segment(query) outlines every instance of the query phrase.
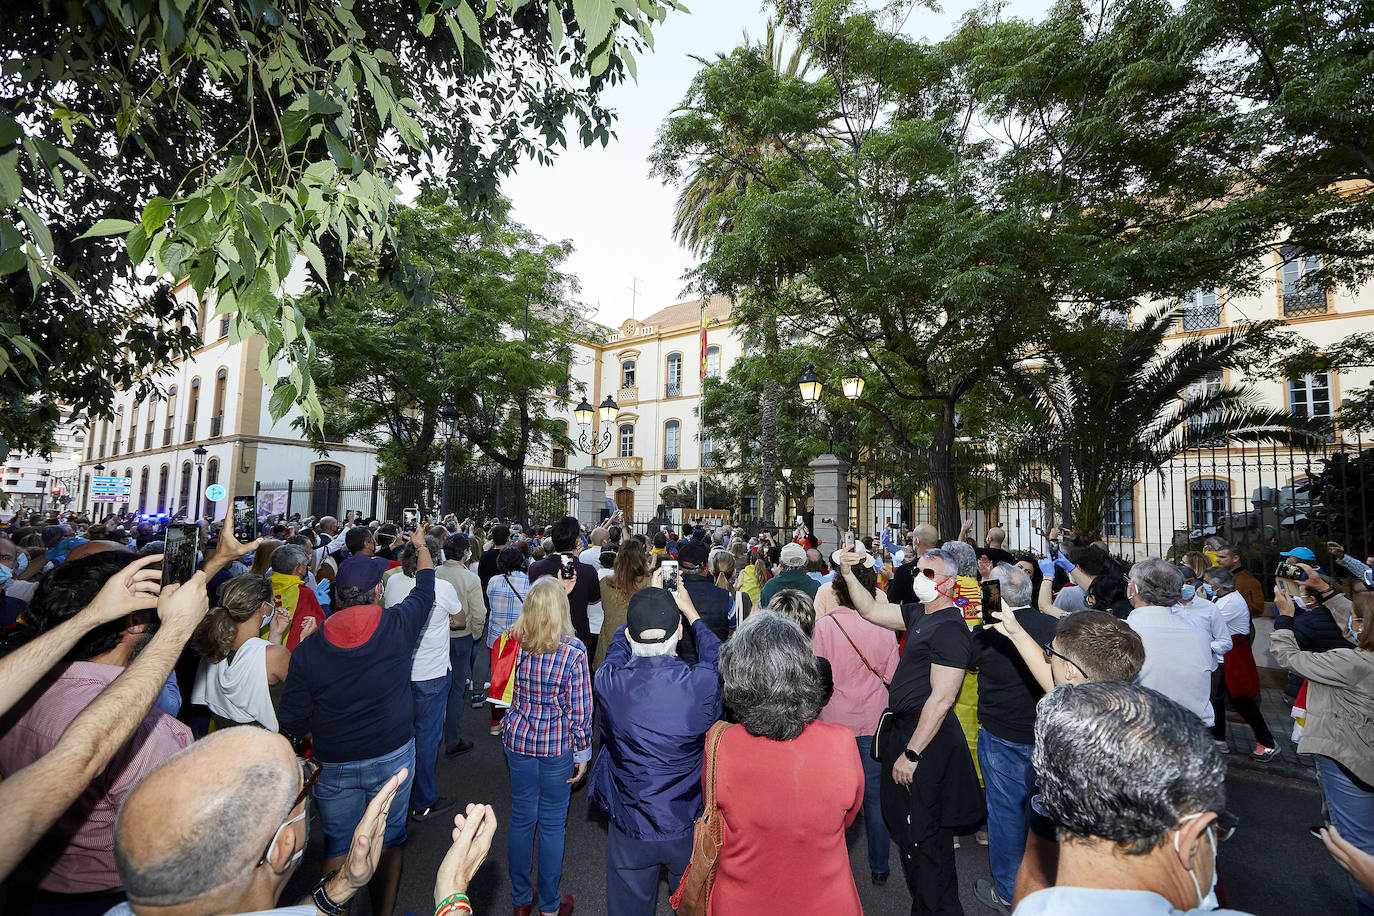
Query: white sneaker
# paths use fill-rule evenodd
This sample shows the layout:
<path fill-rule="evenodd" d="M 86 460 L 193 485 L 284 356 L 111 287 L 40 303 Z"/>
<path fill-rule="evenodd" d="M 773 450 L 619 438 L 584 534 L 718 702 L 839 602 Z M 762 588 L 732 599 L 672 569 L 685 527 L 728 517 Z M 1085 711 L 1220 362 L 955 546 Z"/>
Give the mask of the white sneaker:
<path fill-rule="evenodd" d="M 1229 744 L 1227 741 L 1223 740 L 1214 739 L 1214 745 L 1219 753 L 1224 754 L 1229 754 Z"/>

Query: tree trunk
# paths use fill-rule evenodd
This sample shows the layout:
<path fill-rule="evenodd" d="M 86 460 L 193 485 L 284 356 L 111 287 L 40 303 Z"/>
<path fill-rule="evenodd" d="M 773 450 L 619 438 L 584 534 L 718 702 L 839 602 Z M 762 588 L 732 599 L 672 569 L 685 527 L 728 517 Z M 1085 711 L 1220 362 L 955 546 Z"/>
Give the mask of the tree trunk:
<path fill-rule="evenodd" d="M 942 539 L 953 539 L 958 537 L 962 524 L 952 452 L 955 435 L 954 414 L 954 405 L 946 400 L 942 407 L 939 425 L 936 429 L 931 445 L 925 450 L 932 479 L 932 491 L 934 502 L 934 522 Z"/>

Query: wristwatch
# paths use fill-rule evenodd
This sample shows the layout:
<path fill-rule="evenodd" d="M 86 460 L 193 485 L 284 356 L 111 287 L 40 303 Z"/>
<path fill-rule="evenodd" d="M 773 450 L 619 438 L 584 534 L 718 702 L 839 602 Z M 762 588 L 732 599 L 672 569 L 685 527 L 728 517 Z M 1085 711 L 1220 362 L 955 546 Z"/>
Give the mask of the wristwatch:
<path fill-rule="evenodd" d="M 903 752 L 906 759 L 911 762 L 916 763 L 922 761 L 923 758 L 921 754 L 907 747 Z"/>

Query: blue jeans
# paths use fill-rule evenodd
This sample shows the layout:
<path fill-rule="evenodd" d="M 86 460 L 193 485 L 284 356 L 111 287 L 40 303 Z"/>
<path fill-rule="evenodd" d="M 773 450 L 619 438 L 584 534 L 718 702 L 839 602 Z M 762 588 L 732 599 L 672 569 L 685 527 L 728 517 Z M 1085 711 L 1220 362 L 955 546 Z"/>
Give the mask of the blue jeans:
<path fill-rule="evenodd" d="M 466 683 L 471 667 L 472 650 L 474 645 L 474 638 L 470 635 L 450 637 L 450 645 L 451 681 L 448 694 L 447 709 L 444 727 L 444 742 L 445 750 L 452 750 L 462 741 L 462 720 L 464 708 L 466 704 Z"/>
<path fill-rule="evenodd" d="M 325 859 L 340 857 L 348 852 L 354 833 L 364 814 L 367 806 L 389 779 L 402 767 L 407 768 L 408 774 L 397 793 L 389 810 L 382 848 L 390 848 L 404 844 L 406 837 L 406 825 L 415 767 L 415 744 L 413 739 L 395 751 L 367 760 L 338 763 L 319 761 L 321 768 L 320 778 L 312 791 L 318 810 L 325 841 Z"/>
<path fill-rule="evenodd" d="M 1374 793 L 1365 791 L 1355 784 L 1331 758 L 1318 755 L 1316 760 L 1330 820 L 1345 840 L 1366 853 L 1374 854 Z M 1352 878 L 1350 882 L 1359 916 L 1374 916 L 1374 897 L 1360 887 Z"/>
<path fill-rule="evenodd" d="M 694 836 L 691 832 L 676 840 L 639 840 L 623 832 L 612 822 L 608 827 L 606 848 L 607 916 L 654 916 L 662 868 L 667 868 L 669 894 L 675 892 L 692 854 Z"/>
<path fill-rule="evenodd" d="M 507 748 L 506 753 L 511 783 L 512 808 L 508 835 L 508 863 L 511 881 L 513 907 L 530 905 L 534 891 L 531 881 L 536 832 L 538 836 L 538 895 L 536 909 L 545 913 L 557 912 L 561 901 L 559 886 L 562 872 L 565 832 L 571 788 L 567 781 L 573 776 L 574 768 L 571 750 L 556 757 L 538 757 L 515 753 Z"/>
<path fill-rule="evenodd" d="M 988 815 L 989 859 L 994 886 L 999 897 L 1006 901 L 1012 900 L 1016 875 L 1025 851 L 1029 799 L 1033 792 L 1035 778 L 1031 760 L 1034 745 L 1006 741 L 979 727 L 977 744 L 978 757 L 985 784 Z"/>
<path fill-rule="evenodd" d="M 421 811 L 435 804 L 438 798 L 437 782 L 435 773 L 440 741 L 443 735 L 445 711 L 451 678 L 446 674 L 440 677 L 411 683 L 414 701 L 415 767 L 414 787 L 410 801 L 412 810 Z"/>
<path fill-rule="evenodd" d="M 870 759 L 869 750 L 874 736 L 860 736 L 856 739 L 865 779 L 863 811 L 870 872 L 886 875 L 890 869 L 890 835 L 883 818 L 880 800 L 882 762 Z"/>

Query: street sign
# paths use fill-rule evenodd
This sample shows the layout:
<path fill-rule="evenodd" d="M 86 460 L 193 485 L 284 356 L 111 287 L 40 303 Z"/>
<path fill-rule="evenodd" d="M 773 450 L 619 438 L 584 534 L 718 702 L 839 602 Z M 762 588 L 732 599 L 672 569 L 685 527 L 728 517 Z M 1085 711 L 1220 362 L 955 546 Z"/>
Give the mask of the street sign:
<path fill-rule="evenodd" d="M 132 488 L 132 478 L 96 476 L 92 478 L 91 489 L 91 498 L 97 502 L 129 502 Z"/>
<path fill-rule="evenodd" d="M 207 499 L 213 502 L 221 501 L 226 497 L 227 493 L 226 489 L 221 485 L 217 484 L 213 484 L 206 488 L 205 494 Z"/>

